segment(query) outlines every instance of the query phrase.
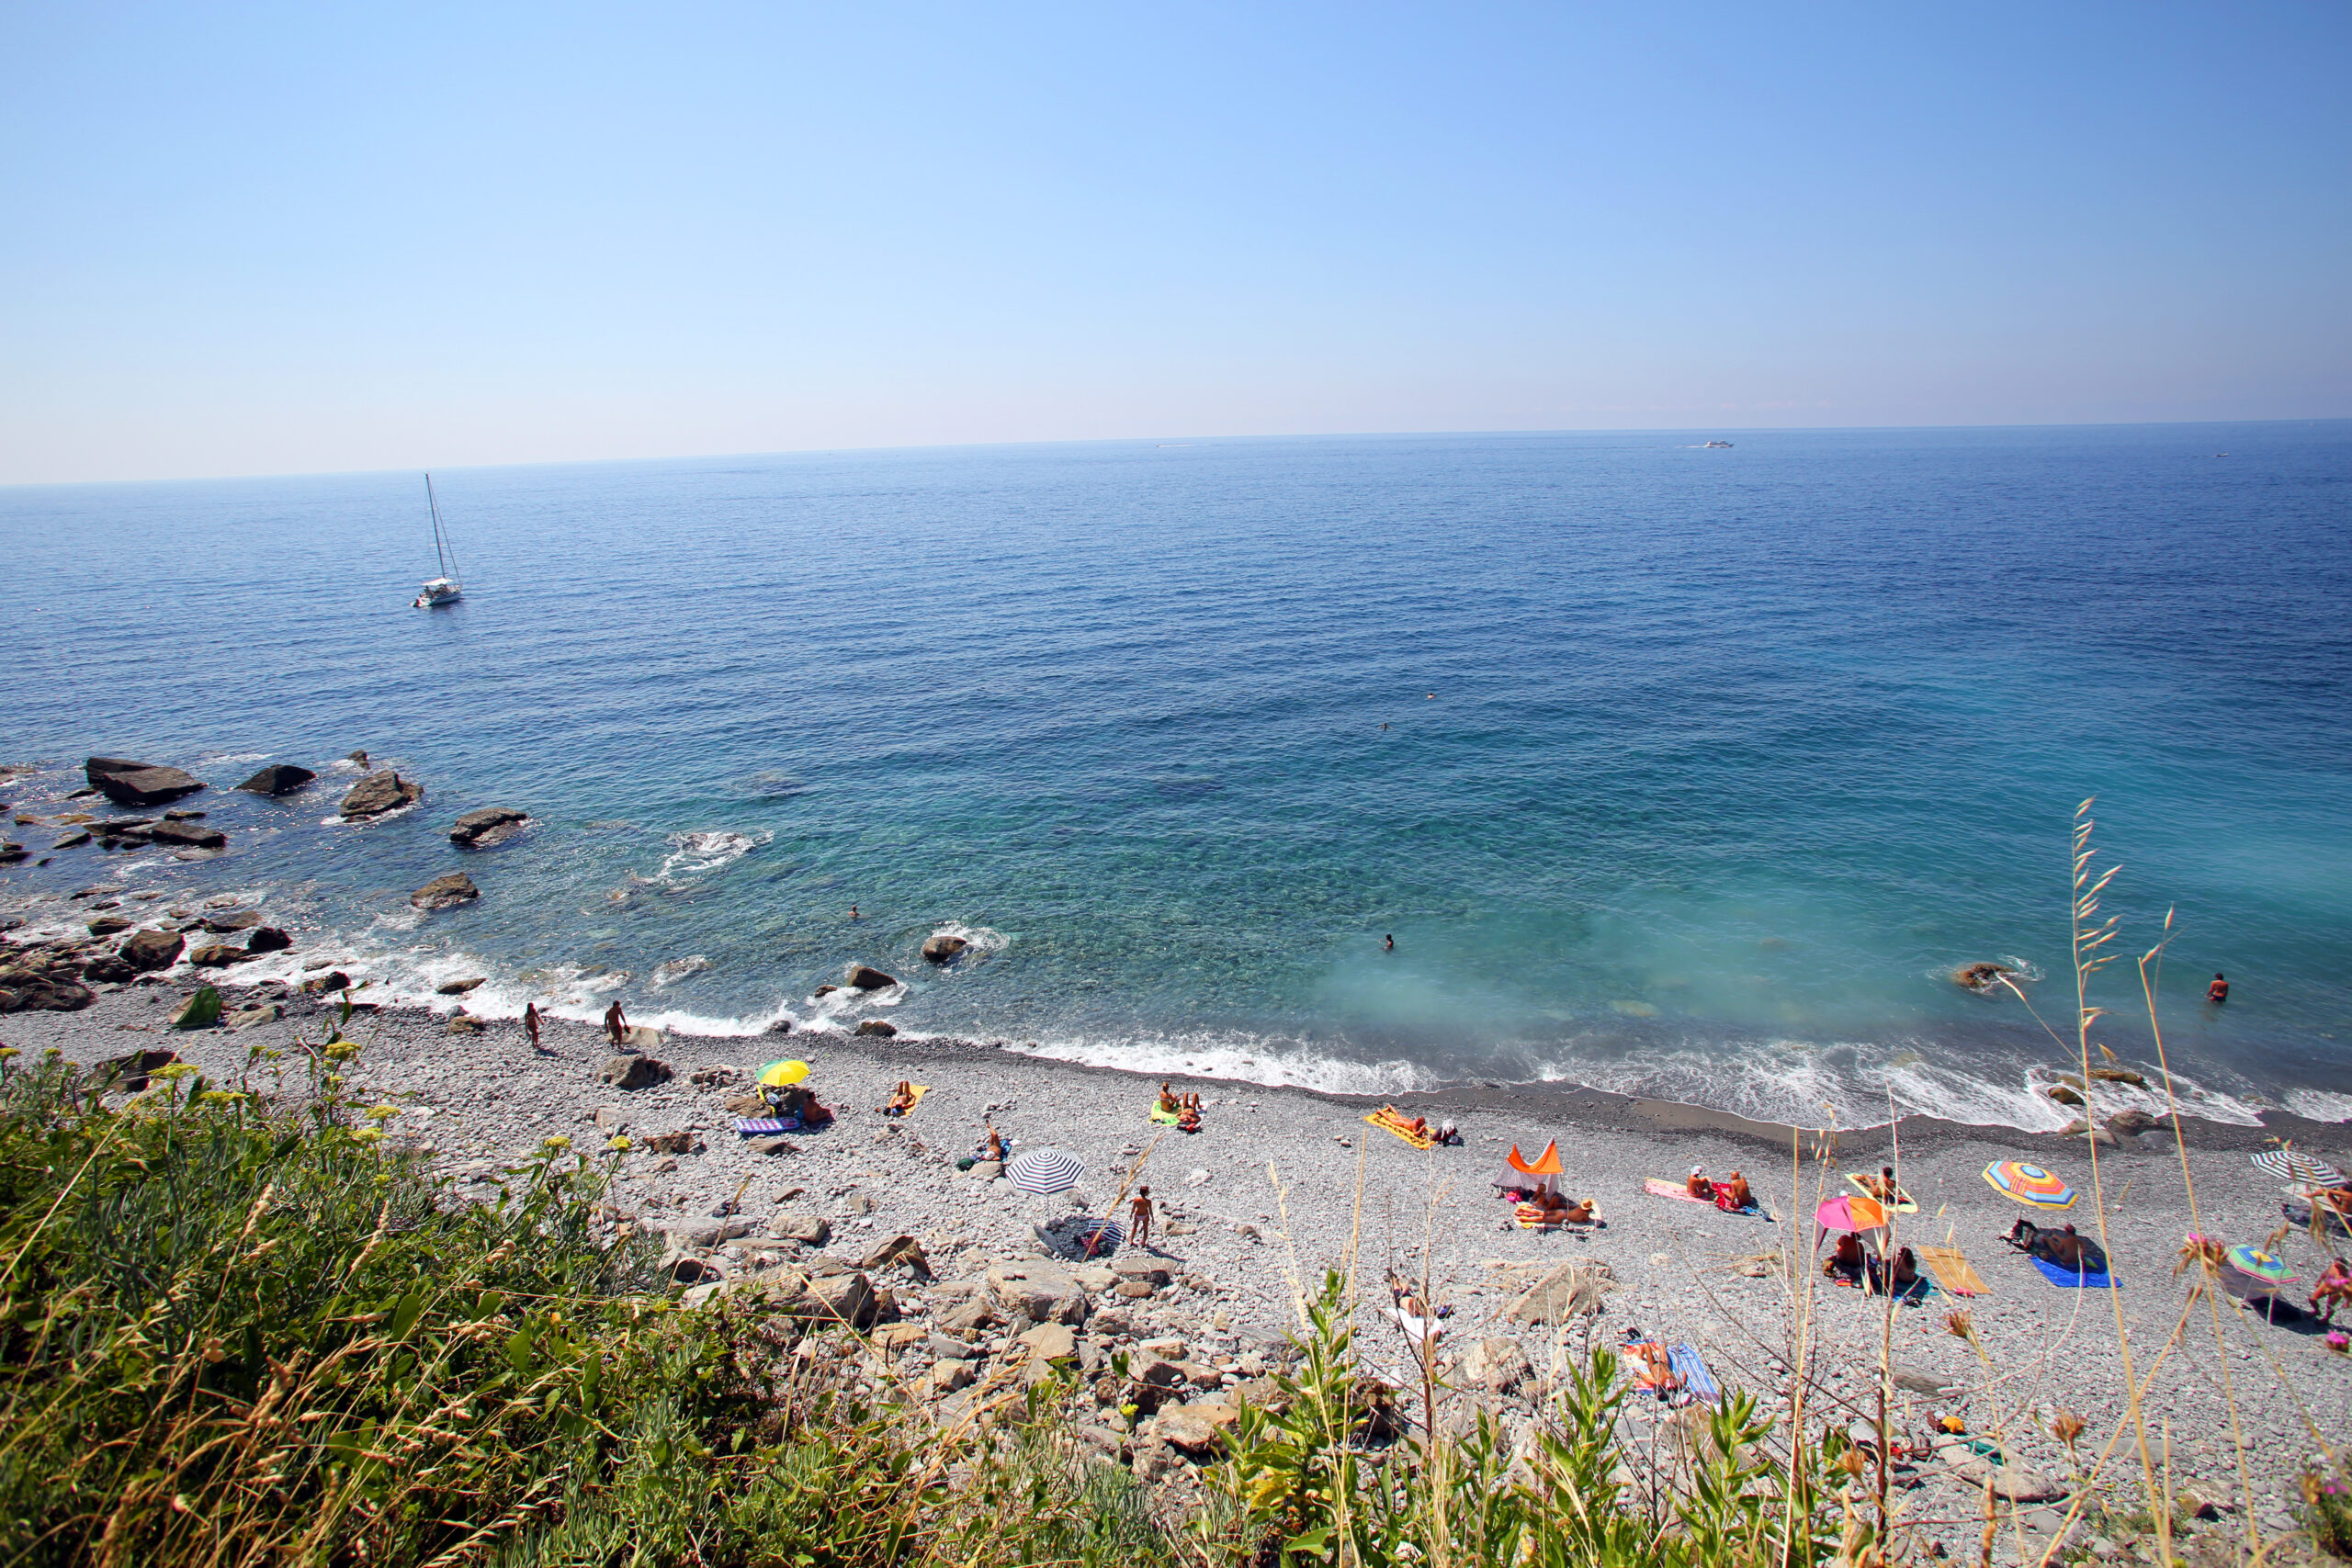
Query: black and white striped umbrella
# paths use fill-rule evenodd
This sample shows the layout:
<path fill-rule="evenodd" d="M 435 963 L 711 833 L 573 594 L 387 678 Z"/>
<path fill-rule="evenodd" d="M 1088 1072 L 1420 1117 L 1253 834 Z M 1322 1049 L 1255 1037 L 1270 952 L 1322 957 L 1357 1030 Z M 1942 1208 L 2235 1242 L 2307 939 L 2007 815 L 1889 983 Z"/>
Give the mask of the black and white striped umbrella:
<path fill-rule="evenodd" d="M 1004 1167 L 1004 1179 L 1018 1190 L 1035 1196 L 1045 1196 L 1073 1189 L 1085 1168 L 1076 1156 L 1057 1148 L 1045 1147 L 1019 1154 Z"/>
<path fill-rule="evenodd" d="M 2259 1152 L 2250 1157 L 2257 1168 L 2290 1180 L 2327 1187 L 2341 1186 L 2346 1179 L 2343 1173 L 2328 1162 L 2299 1150 L 2284 1147 Z"/>

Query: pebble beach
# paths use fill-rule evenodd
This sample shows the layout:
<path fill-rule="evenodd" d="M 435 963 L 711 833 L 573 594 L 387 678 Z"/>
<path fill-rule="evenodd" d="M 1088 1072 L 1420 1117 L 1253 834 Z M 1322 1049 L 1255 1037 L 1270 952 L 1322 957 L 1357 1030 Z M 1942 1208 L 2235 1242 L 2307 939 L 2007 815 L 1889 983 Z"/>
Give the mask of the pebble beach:
<path fill-rule="evenodd" d="M 2110 1293 L 2055 1287 L 1997 1238 L 2025 1212 L 1979 1176 L 1990 1160 L 2029 1158 L 2082 1192 L 2062 1218 L 2097 1235 L 2088 1141 L 1907 1118 L 1894 1127 L 1796 1132 L 1682 1106 L 1554 1085 L 1464 1089 L 1401 1101 L 1406 1114 L 1459 1126 L 1461 1145 L 1419 1150 L 1363 1119 L 1380 1100 L 1195 1079 L 1204 1126 L 1190 1136 L 1151 1123 L 1152 1078 L 1033 1057 L 1002 1043 L 813 1034 L 716 1039 L 645 1033 L 634 1073 L 595 1028 L 550 1019 L 536 1054 L 517 1021 L 473 1019 L 455 998 L 436 1008 L 360 1008 L 341 1027 L 359 1046 L 348 1087 L 400 1111 L 386 1125 L 448 1178 L 452 1201 L 481 1200 L 554 1138 L 612 1168 L 615 1217 L 657 1235 L 702 1297 L 787 1263 L 840 1273 L 910 1236 L 927 1261 L 921 1276 L 890 1263 L 871 1269 L 890 1371 L 951 1405 L 1018 1346 L 973 1312 L 1008 1265 L 1069 1273 L 1088 1294 L 1070 1348 L 1091 1371 L 1116 1350 L 1152 1347 L 1186 1375 L 1168 1414 L 1091 1429 L 1147 1472 L 1182 1472 L 1179 1408 L 1212 1405 L 1272 1366 L 1326 1269 L 1352 1277 L 1357 1345 L 1368 1366 L 1408 1389 L 1419 1383 L 1414 1345 L 1388 1313 L 1384 1272 L 1396 1269 L 1442 1312 L 1439 1367 L 1462 1393 L 1521 1429 L 1570 1359 L 1630 1336 L 1696 1348 L 1715 1378 L 1783 1415 L 1802 1314 L 1812 1419 L 1845 1423 L 1874 1413 L 1882 1339 L 1894 1371 L 1890 1422 L 1908 1435 L 1948 1415 L 2001 1447 L 2000 1483 L 2030 1533 L 2061 1529 L 2076 1476 L 2125 1415 Z M 2165 1127 L 2101 1144 L 2105 1236 L 2141 1376 L 2176 1330 L 2143 1405 L 2153 1443 L 2168 1446 L 2175 1481 L 2233 1520 L 2247 1502 L 2265 1530 L 2285 1528 L 2291 1477 L 2314 1443 L 2352 1430 L 2352 1358 L 2330 1352 L 2314 1324 L 2268 1325 L 2229 1301 L 2189 1312 L 2175 1257 L 2190 1224 L 2180 1152 Z M 169 1021 L 208 977 L 181 967 L 105 989 L 82 1010 L 17 1013 L 5 1026 L 7 1043 L 89 1063 L 165 1048 L 217 1080 L 299 1093 L 300 1043 L 324 1040 L 342 1003 L 277 982 L 220 985 L 233 1025 L 178 1031 Z M 1818 1279 L 1812 1210 L 1855 1172 L 1890 1161 L 1919 1211 L 1898 1218 L 1897 1240 L 1959 1247 L 1988 1291 L 1896 1306 Z M 2284 1117 L 2268 1129 L 2183 1122 L 2204 1234 L 2258 1244 L 2280 1226 L 2279 1187 L 2247 1160 L 2279 1137 L 2342 1161 L 2347 1130 Z M 1530 1156 L 1556 1139 L 1570 1197 L 1595 1200 L 1603 1224 L 1585 1233 L 1528 1233 L 1490 1184 L 1512 1146 Z M 808 1061 L 812 1089 L 839 1117 L 824 1130 L 769 1141 L 739 1136 L 726 1102 L 782 1055 Z M 1054 1258 L 1040 1227 L 1081 1210 L 1125 1218 L 1134 1190 L 1148 1183 L 1158 1208 L 1152 1242 L 1091 1262 Z M 1085 1166 L 1075 1191 L 1041 1199 L 959 1167 L 991 1124 L 1022 1150 L 1057 1146 Z M 1986 1467 L 1959 1455 L 1898 1467 L 1913 1517 L 1973 1519 Z M 1741 1216 L 1650 1194 L 1645 1179 L 1679 1179 L 1691 1167 L 1747 1173 L 1770 1217 Z M 2127 1511 L 2137 1487 L 2126 1444 L 2103 1470 L 2103 1489 Z M 2322 1245 L 2298 1234 L 2279 1247 L 2307 1282 L 2326 1261 Z M 893 1121 L 876 1111 L 900 1079 L 929 1086 L 914 1113 Z M 1563 1280 L 1589 1280 L 1588 1311 L 1545 1314 Z M 2073 1454 L 2050 1431 L 2062 1409 L 2087 1423 Z M 1674 1416 L 1646 1395 L 1628 1406 L 1637 1429 Z M 1954 1310 L 1970 1314 L 1973 1341 L 1951 1331 Z"/>

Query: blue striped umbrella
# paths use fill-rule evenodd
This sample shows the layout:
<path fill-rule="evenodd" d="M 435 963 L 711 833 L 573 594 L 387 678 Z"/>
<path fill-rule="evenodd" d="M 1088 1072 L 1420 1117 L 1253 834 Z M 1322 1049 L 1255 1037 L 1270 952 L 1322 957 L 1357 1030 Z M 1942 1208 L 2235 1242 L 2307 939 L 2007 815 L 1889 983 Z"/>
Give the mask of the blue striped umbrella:
<path fill-rule="evenodd" d="M 1073 1189 L 1085 1168 L 1076 1156 L 1057 1148 L 1046 1147 L 1022 1153 L 1008 1163 L 1004 1170 L 1004 1179 L 1019 1191 L 1035 1196 L 1045 1196 Z"/>

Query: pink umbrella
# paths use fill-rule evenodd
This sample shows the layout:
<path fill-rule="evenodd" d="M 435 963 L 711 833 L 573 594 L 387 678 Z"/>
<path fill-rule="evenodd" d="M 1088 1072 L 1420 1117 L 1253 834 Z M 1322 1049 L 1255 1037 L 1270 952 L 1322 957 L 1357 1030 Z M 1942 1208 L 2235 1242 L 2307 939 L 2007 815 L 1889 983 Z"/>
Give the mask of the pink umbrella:
<path fill-rule="evenodd" d="M 1825 1201 L 1816 1208 L 1816 1251 L 1825 1235 L 1831 1231 L 1858 1233 L 1875 1249 L 1883 1252 L 1887 1224 L 1884 1208 L 1873 1200 L 1859 1197 L 1838 1196 Z"/>

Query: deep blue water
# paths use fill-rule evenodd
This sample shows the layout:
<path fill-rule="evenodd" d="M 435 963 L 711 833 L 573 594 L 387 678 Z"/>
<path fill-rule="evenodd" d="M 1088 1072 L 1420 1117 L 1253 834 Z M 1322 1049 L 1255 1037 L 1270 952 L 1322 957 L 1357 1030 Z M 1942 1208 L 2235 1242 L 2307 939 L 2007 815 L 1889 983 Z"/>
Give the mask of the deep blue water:
<path fill-rule="evenodd" d="M 435 560 L 415 474 L 2 490 L 0 761 L 51 764 L 0 795 L 46 814 L 90 751 L 178 763 L 225 787 L 266 758 L 318 767 L 358 746 L 426 784 L 420 810 L 362 829 L 331 825 L 337 779 L 287 805 L 215 790 L 199 798 L 233 845 L 208 862 L 74 851 L 0 875 L 0 902 L 91 885 L 257 890 L 312 953 L 368 954 L 393 987 L 487 972 L 486 1010 L 551 998 L 585 1015 L 617 993 L 639 1018 L 833 1026 L 880 1010 L 904 1029 L 1035 1042 L 1061 1054 L 1343 1086 L 1559 1076 L 1780 1117 L 1877 1119 L 1894 1101 L 1978 1120 L 2055 1125 L 2030 1069 L 2058 1055 L 2021 1005 L 1964 994 L 1946 976 L 1960 963 L 2014 955 L 2043 973 L 2034 1003 L 2065 1032 L 2067 823 L 2093 794 L 2132 956 L 2180 911 L 2164 987 L 2168 1045 L 2217 1114 L 2280 1100 L 2326 1115 L 2352 1111 L 2352 423 L 1736 434 L 1729 451 L 1664 434 L 1246 440 L 820 455 L 436 473 L 469 587 L 457 608 L 409 608 Z M 505 849 L 462 858 L 445 839 L 450 817 L 483 803 L 531 810 L 534 830 Z M 2102 1038 L 2138 1058 L 2145 1033 L 2129 959 L 2098 980 Z M 834 1012 L 808 997 L 860 960 L 909 982 L 884 1002 Z M 461 862 L 485 890 L 479 906 L 421 919 L 403 895 Z M 915 949 L 951 923 L 991 951 L 938 972 Z M 2217 968 L 2235 987 L 2225 1010 L 2198 1002 Z"/>

